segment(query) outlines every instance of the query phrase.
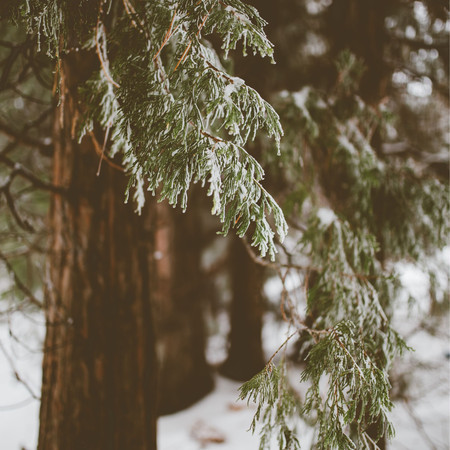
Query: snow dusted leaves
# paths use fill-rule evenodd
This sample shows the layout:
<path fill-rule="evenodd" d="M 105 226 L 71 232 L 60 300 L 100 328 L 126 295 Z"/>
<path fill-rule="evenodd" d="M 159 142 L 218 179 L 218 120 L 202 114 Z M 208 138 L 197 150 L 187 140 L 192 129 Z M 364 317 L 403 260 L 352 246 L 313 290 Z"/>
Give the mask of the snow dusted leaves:
<path fill-rule="evenodd" d="M 201 2 L 193 8 L 192 4 L 183 11 L 183 2 L 175 13 L 171 10 L 166 11 L 164 27 L 151 29 L 155 36 L 151 43 L 141 35 L 133 37 L 136 41 L 132 54 L 122 54 L 128 63 L 110 66 L 116 77 L 121 80 L 117 95 L 121 113 L 115 116 L 116 127 L 127 137 L 126 156 L 131 177 L 129 186 L 142 193 L 142 183 L 153 192 L 160 190 L 161 199 L 167 198 L 172 205 L 180 204 L 183 209 L 187 208 L 188 192 L 192 183 L 208 184 L 208 193 L 212 198 L 212 213 L 218 216 L 223 224 L 222 233 L 226 234 L 232 228 L 236 228 L 239 236 L 243 236 L 253 222 L 252 245 L 256 246 L 264 257 L 268 253 L 273 260 L 276 252 L 274 241 L 275 233 L 268 221 L 267 215 L 273 214 L 275 229 L 282 241 L 287 232 L 287 226 L 280 208 L 262 185 L 264 173 L 260 165 L 245 149 L 245 143 L 254 139 L 258 129 L 275 138 L 278 148 L 282 131 L 278 116 L 274 109 L 241 79 L 230 75 L 224 70 L 217 55 L 206 41 L 200 39 L 202 33 L 216 29 L 221 35 L 225 31 L 222 24 L 215 23 L 226 15 L 234 45 L 239 37 L 248 41 L 249 45 L 264 55 L 271 54 L 271 45 L 262 32 L 262 21 L 254 10 L 238 2 L 228 5 L 216 2 Z M 152 3 L 149 7 L 155 9 L 155 14 L 168 8 L 157 1 L 158 7 Z M 142 195 L 137 195 L 138 200 L 142 203 Z M 249 39 L 253 32 L 257 37 Z M 103 76 L 100 81 L 107 83 Z"/>
<path fill-rule="evenodd" d="M 245 149 L 246 142 L 254 139 L 259 129 L 274 138 L 278 151 L 282 131 L 278 113 L 240 78 L 232 76 L 225 71 L 217 54 L 203 36 L 214 31 L 222 37 L 225 51 L 235 48 L 239 40 L 262 56 L 272 56 L 273 50 L 263 31 L 264 22 L 254 8 L 235 0 L 205 0 L 200 2 L 145 1 L 134 6 L 107 34 L 102 23 L 96 26 L 103 31 L 100 47 L 97 33 L 86 38 L 86 48 L 101 49 L 101 66 L 108 70 L 99 70 L 84 86 L 83 95 L 86 108 L 79 134 L 80 139 L 99 122 L 111 135 L 111 156 L 119 152 L 123 153 L 123 163 L 130 177 L 126 198 L 133 197 L 139 213 L 144 205 L 144 191 L 158 192 L 161 200 L 166 199 L 174 206 L 187 207 L 189 189 L 193 182 L 208 186 L 208 194 L 212 199 L 212 213 L 218 216 L 223 224 L 222 233 L 226 234 L 231 228 L 236 228 L 239 236 L 243 236 L 252 224 L 252 244 L 264 255 L 275 256 L 274 232 L 267 218 L 272 213 L 274 227 L 281 241 L 286 236 L 287 227 L 282 211 L 262 185 L 264 173 L 260 165 Z M 117 46 L 117 42 L 129 42 L 129 46 Z"/>

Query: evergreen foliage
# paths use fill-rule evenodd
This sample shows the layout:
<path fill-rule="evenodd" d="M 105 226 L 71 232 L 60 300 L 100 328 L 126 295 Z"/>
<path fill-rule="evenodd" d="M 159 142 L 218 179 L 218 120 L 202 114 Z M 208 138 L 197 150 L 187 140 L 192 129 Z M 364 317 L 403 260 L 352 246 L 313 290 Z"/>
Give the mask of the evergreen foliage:
<path fill-rule="evenodd" d="M 374 449 L 382 436 L 393 437 L 394 429 L 387 415 L 391 409 L 389 372 L 395 357 L 408 347 L 390 324 L 399 282 L 391 262 L 407 256 L 416 258 L 444 244 L 448 232 L 448 187 L 413 161 L 385 157 L 374 143 L 374 132 L 383 134 L 387 126 L 392 126 L 393 118 L 387 109 L 378 110 L 364 102 L 357 94 L 358 83 L 365 69 L 360 61 L 347 51 L 339 56 L 336 64 L 340 79 L 330 94 L 308 86 L 297 92 L 282 92 L 275 103 L 287 134 L 282 143 L 282 167 L 269 156 L 271 174 L 277 173 L 292 190 L 287 194 L 284 208 L 287 219 L 298 230 L 293 237 L 293 243 L 284 247 L 285 262 L 278 267 L 282 281 L 291 270 L 299 270 L 305 285 L 307 312 L 306 320 L 293 295 L 285 288 L 283 292 L 285 319 L 298 329 L 306 365 L 300 377 L 309 387 L 300 409 L 291 409 L 287 399 L 284 411 L 316 422 L 315 447 L 323 449 Z M 262 392 L 273 392 L 275 380 L 270 365 L 242 388 L 241 396 L 259 404 L 254 420 L 261 420 L 262 442 L 269 442 L 271 432 L 276 434 L 288 418 L 277 416 L 273 424 L 261 411 L 260 407 L 275 408 L 276 402 Z M 297 447 L 286 445 L 279 448 L 286 450 Z M 377 428 L 376 436 L 367 430 Z"/>
<path fill-rule="evenodd" d="M 99 122 L 113 141 L 112 152 L 121 152 L 130 178 L 129 189 L 133 189 L 138 211 L 144 206 L 144 189 L 157 193 L 160 198 L 186 209 L 189 189 L 192 183 L 206 184 L 213 201 L 212 214 L 218 215 L 223 225 L 223 234 L 235 227 L 239 236 L 243 236 L 252 222 L 254 223 L 252 243 L 264 255 L 275 256 L 274 232 L 266 217 L 272 212 L 276 231 L 282 240 L 288 230 L 281 210 L 262 184 L 264 171 L 244 147 L 261 128 L 279 144 L 282 131 L 277 112 L 241 79 L 230 76 L 224 69 L 217 54 L 203 36 L 215 32 L 221 37 L 225 52 L 235 48 L 238 41 L 243 41 L 244 53 L 248 47 L 262 56 L 272 56 L 273 50 L 263 31 L 264 22 L 253 8 L 239 1 L 210 1 L 196 2 L 187 1 L 177 2 L 156 1 L 140 2 L 134 7 L 128 0 L 117 6 L 112 2 L 90 2 L 85 10 L 83 4 L 73 6 L 63 1 L 39 1 L 26 4 L 22 10 L 30 29 L 37 33 L 40 41 L 45 40 L 49 54 L 57 58 L 80 47 L 97 53 L 100 65 L 84 88 L 83 123 L 79 131 L 80 139 Z M 122 9 L 120 14 L 112 14 L 117 7 Z M 61 70 L 60 84 L 64 82 L 64 74 Z M 78 30 L 73 23 L 82 23 Z"/>
<path fill-rule="evenodd" d="M 282 363 L 279 368 L 270 361 L 262 372 L 257 374 L 250 380 L 241 386 L 240 391 L 239 398 L 243 400 L 247 399 L 248 404 L 251 401 L 257 404 L 257 409 L 249 429 L 254 433 L 256 429 L 258 420 L 264 423 L 260 433 L 260 450 L 270 449 L 271 441 L 272 436 L 276 436 L 279 449 L 292 449 L 290 450 L 300 449 L 300 444 L 296 434 L 296 430 L 290 423 L 294 417 L 300 413 L 299 405 L 290 389 L 286 379 L 285 367 Z"/>
<path fill-rule="evenodd" d="M 295 120 L 286 127 L 291 135 L 286 137 L 285 142 L 296 146 L 300 136 L 305 139 L 305 152 L 312 148 L 311 155 L 321 185 L 336 211 L 347 219 L 353 228 L 357 228 L 375 236 L 386 258 L 398 259 L 407 256 L 418 258 L 422 251 L 444 245 L 448 228 L 447 218 L 448 202 L 446 187 L 432 175 L 411 159 L 404 161 L 395 158 L 387 159 L 371 142 L 375 132 L 381 133 L 392 120 L 391 115 L 387 109 L 378 111 L 364 103 L 356 93 L 360 76 L 364 69 L 361 62 L 347 52 L 343 52 L 337 62 L 340 81 L 333 95 L 326 96 L 306 86 L 300 93 L 286 94 L 279 108 L 280 113 L 290 121 Z M 409 220 L 414 215 L 415 221 Z"/>

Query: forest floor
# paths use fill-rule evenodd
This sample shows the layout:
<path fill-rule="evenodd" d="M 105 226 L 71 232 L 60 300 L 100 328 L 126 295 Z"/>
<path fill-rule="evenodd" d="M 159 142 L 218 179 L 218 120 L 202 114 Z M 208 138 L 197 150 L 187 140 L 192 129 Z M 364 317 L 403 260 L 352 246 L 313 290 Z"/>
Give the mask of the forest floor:
<path fill-rule="evenodd" d="M 427 297 L 427 282 L 422 273 L 410 265 L 404 265 L 401 269 L 402 282 L 408 287 L 400 301 L 401 306 L 396 313 L 397 328 L 415 350 L 398 361 L 392 371 L 394 382 L 395 407 L 391 415 L 396 431 L 396 436 L 389 444 L 389 450 L 448 450 L 450 446 L 449 426 L 450 422 L 450 324 L 448 311 L 441 317 L 430 316 L 420 299 Z M 42 355 L 39 348 L 44 332 L 43 316 L 35 314 L 28 315 L 14 313 L 0 323 L 0 450 L 32 450 L 36 448 L 38 425 L 39 403 L 31 394 L 38 396 L 41 376 L 40 368 Z M 247 432 L 256 407 L 237 400 L 240 383 L 217 376 L 214 391 L 189 409 L 159 419 L 158 450 L 257 450 L 259 446 L 258 436 Z M 284 339 L 285 328 L 268 315 L 263 334 L 265 349 L 269 356 Z M 217 365 L 225 356 L 224 343 L 226 334 L 222 332 L 211 339 L 207 354 L 211 363 Z M 303 449 L 308 449 L 313 431 L 301 422 L 299 428 L 300 441 Z M 300 369 L 293 365 L 290 370 L 290 379 L 298 381 Z M 411 307 L 410 296 L 415 297 L 417 301 Z M 25 384 L 18 381 L 15 372 Z"/>

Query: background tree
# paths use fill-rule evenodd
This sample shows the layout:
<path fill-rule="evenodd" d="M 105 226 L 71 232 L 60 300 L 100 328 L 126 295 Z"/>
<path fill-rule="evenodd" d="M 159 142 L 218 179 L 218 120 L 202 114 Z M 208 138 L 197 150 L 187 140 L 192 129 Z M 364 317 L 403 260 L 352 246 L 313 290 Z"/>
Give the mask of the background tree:
<path fill-rule="evenodd" d="M 362 391 L 370 385 L 352 379 L 341 384 L 332 367 L 352 354 L 354 360 L 343 363 L 350 373 L 358 367 L 367 367 L 367 361 L 354 356 L 357 348 L 348 349 L 357 334 L 366 358 L 371 353 L 372 371 L 386 374 L 392 362 L 391 345 L 402 345 L 388 325 L 396 295 L 391 263 L 405 257 L 418 258 L 444 244 L 447 227 L 444 211 L 448 209 L 445 184 L 440 184 L 432 167 L 440 160 L 442 173 L 448 171 L 447 157 L 419 158 L 414 162 L 399 153 L 386 155 L 392 144 L 393 129 L 402 130 L 401 121 L 390 121 L 390 110 L 396 110 L 395 70 L 402 71 L 402 61 L 393 65 L 388 55 L 398 44 L 391 31 L 399 17 L 428 24 L 427 34 L 437 18 L 421 2 L 422 15 L 400 3 L 385 5 L 355 2 L 295 2 L 289 6 L 290 15 L 276 13 L 273 5 L 263 3 L 260 7 L 263 14 L 282 20 L 278 34 L 273 21 L 268 33 L 281 53 L 281 62 L 288 60 L 291 70 L 285 72 L 260 65 L 257 70 L 274 76 L 260 78 L 259 87 L 285 89 L 274 102 L 286 132 L 282 155 L 287 156 L 288 165 L 279 170 L 277 160 L 267 171 L 274 176 L 279 171 L 281 180 L 274 184 L 282 189 L 277 199 L 284 203 L 288 221 L 297 231 L 296 246 L 285 247 L 285 261 L 276 267 L 283 279 L 292 271 L 298 271 L 306 289 L 306 294 L 290 295 L 284 290 L 285 315 L 294 329 L 302 330 L 302 354 L 307 358 L 303 379 L 312 381 L 314 386 L 307 394 L 305 403 L 296 409 L 288 400 L 274 412 L 277 395 L 270 397 L 270 391 L 283 396 L 287 389 L 282 386 L 283 369 L 273 376 L 272 358 L 265 371 L 243 386 L 242 396 L 256 400 L 264 413 L 262 446 L 268 446 L 270 431 L 281 435 L 280 444 L 284 449 L 295 445 L 286 417 L 296 411 L 309 414 L 318 410 L 318 445 L 326 448 L 385 447 L 384 435 L 390 431 L 385 414 L 392 407 L 381 399 L 388 393 L 388 385 L 378 391 L 376 415 L 372 407 L 373 398 L 367 402 L 351 387 L 357 384 Z M 319 379 L 326 372 L 331 378 L 328 393 L 319 389 Z M 291 13 L 295 8 L 308 12 L 300 18 Z M 376 324 L 379 331 L 366 335 L 365 330 Z M 311 38 L 302 41 L 309 31 L 315 34 L 316 46 Z M 296 46 L 291 45 L 290 31 L 298 37 Z M 298 56 L 297 49 L 304 49 L 305 65 Z M 300 311 L 304 301 L 307 305 L 307 317 Z M 433 41 L 439 46 L 444 42 L 435 37 Z M 400 27 L 395 29 L 397 37 L 403 33 Z M 337 411 L 346 412 L 343 420 Z M 328 399 L 322 403 L 319 393 Z M 363 306 L 367 300 L 370 310 Z M 308 254 L 312 259 L 305 263 Z"/>
<path fill-rule="evenodd" d="M 206 299 L 204 275 L 201 269 L 201 252 L 203 248 L 202 228 L 198 210 L 201 198 L 197 193 L 191 201 L 189 212 L 183 213 L 163 203 L 156 204 L 155 247 L 155 267 L 152 273 L 154 278 L 154 305 L 158 332 L 157 347 L 160 359 L 159 413 L 165 414 L 177 411 L 190 405 L 209 392 L 213 386 L 212 372 L 206 361 L 205 353 L 206 343 L 206 327 L 204 321 Z"/>

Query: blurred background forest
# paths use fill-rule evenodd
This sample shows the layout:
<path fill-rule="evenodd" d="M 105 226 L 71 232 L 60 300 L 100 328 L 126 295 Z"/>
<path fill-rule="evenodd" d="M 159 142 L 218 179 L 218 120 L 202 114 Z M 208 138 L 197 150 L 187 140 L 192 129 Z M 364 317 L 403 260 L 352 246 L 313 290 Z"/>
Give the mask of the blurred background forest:
<path fill-rule="evenodd" d="M 206 36 L 221 57 L 222 65 L 255 89 L 276 108 L 284 129 L 280 157 L 276 156 L 268 140 L 259 135 L 248 148 L 265 169 L 265 186 L 283 209 L 290 231 L 274 263 L 261 258 L 245 239 L 237 238 L 233 230 L 227 237 L 218 236 L 219 222 L 210 216 L 210 201 L 200 187 L 193 188 L 186 213 L 150 199 L 153 221 L 152 254 L 153 306 L 157 330 L 157 351 L 160 368 L 160 449 L 195 448 L 222 443 L 223 449 L 258 449 L 258 439 L 244 434 L 253 416 L 240 403 L 230 408 L 207 401 L 232 403 L 238 397 L 237 385 L 227 380 L 247 381 L 284 352 L 289 384 L 302 404 L 307 390 L 298 383 L 306 356 L 315 343 L 313 333 L 302 332 L 278 353 L 277 349 L 300 324 L 307 330 L 327 330 L 328 320 L 357 317 L 372 305 L 347 310 L 345 299 L 358 292 L 371 297 L 373 290 L 395 329 L 415 351 L 408 351 L 388 368 L 391 379 L 390 396 L 396 406 L 391 416 L 397 435 L 391 443 L 380 438 L 379 448 L 449 449 L 449 306 L 448 189 L 450 132 L 449 111 L 449 42 L 450 20 L 447 2 L 439 0 L 414 1 L 402 0 L 256 0 L 252 3 L 268 23 L 265 30 L 274 47 L 276 64 L 251 54 L 243 56 L 240 46 L 226 59 L 215 36 Z M 0 448 L 8 450 L 36 448 L 41 368 L 46 320 L 43 313 L 52 227 L 49 210 L 52 196 L 62 195 L 52 175 L 55 128 L 55 64 L 39 49 L 36 36 L 2 18 L 0 26 Z M 298 436 L 303 448 L 313 447 L 315 421 L 303 411 Z M 105 156 L 98 141 L 92 156 L 96 172 L 113 170 L 118 161 Z M 195 404 L 208 395 L 207 399 L 178 415 L 171 415 Z M 351 254 L 358 254 L 348 276 Z M 101 181 L 93 183 L 92 190 L 101 189 Z"/>

